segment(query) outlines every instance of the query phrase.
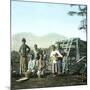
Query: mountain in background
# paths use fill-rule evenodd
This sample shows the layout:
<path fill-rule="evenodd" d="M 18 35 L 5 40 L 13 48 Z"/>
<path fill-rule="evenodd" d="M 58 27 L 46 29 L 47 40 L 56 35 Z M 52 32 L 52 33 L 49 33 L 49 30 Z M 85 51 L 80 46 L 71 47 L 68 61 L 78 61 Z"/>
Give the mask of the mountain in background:
<path fill-rule="evenodd" d="M 21 43 L 22 38 L 26 38 L 26 39 L 27 42 L 26 42 L 32 49 L 34 45 L 35 44 L 39 45 L 37 46 L 43 48 L 48 48 L 50 45 L 55 44 L 56 41 L 58 41 L 62 40 L 67 39 L 67 38 L 61 35 L 55 33 L 51 33 L 44 36 L 37 36 L 31 33 L 27 33 L 23 32 L 23 33 L 16 34 L 12 36 L 12 38 L 11 42 L 12 40 L 11 45 L 11 50 L 14 50 L 19 51 L 20 45 L 21 47 L 22 41 Z"/>

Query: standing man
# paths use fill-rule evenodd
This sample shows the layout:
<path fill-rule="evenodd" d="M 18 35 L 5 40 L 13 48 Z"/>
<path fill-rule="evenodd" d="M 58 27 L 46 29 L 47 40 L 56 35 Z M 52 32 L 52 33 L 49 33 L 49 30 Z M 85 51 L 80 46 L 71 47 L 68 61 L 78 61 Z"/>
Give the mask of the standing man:
<path fill-rule="evenodd" d="M 30 50 L 29 46 L 26 44 L 26 39 L 24 37 L 22 40 L 22 44 L 19 50 L 20 56 L 21 56 L 20 61 L 20 74 L 25 74 L 26 70 L 27 72 L 28 66 L 28 59 L 27 55 L 29 54 Z"/>
<path fill-rule="evenodd" d="M 45 64 L 45 68 L 46 70 L 47 60 L 47 56 L 46 49 L 44 49 L 43 52 L 43 59 Z"/>
<path fill-rule="evenodd" d="M 34 55 L 35 59 L 38 59 L 39 49 L 36 43 L 34 46 Z"/>
<path fill-rule="evenodd" d="M 58 73 L 57 71 L 58 75 L 62 74 L 62 57 L 58 57 L 57 63 Z M 58 52 L 62 55 L 63 52 L 61 46 L 60 48 L 60 43 L 57 43 L 56 48 Z"/>
<path fill-rule="evenodd" d="M 34 46 L 34 58 L 36 61 L 36 68 L 38 65 L 38 61 L 40 57 L 39 54 L 39 49 L 36 43 Z"/>
<path fill-rule="evenodd" d="M 52 45 L 52 50 L 50 56 L 52 64 L 52 72 L 53 76 L 57 76 L 55 75 L 60 73 L 57 72 L 59 72 L 58 63 L 58 58 L 62 58 L 63 57 L 60 52 L 56 49 L 55 45 Z"/>

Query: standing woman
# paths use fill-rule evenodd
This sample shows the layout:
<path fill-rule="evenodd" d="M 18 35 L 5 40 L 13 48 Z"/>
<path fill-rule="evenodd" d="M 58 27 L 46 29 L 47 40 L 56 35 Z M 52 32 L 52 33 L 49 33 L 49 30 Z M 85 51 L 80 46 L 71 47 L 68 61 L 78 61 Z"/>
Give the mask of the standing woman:
<path fill-rule="evenodd" d="M 22 44 L 19 50 L 20 56 L 21 56 L 20 61 L 20 74 L 25 74 L 26 70 L 27 72 L 28 66 L 28 57 L 27 57 L 30 51 L 30 48 L 29 47 L 26 43 L 26 39 L 24 37 L 22 40 Z"/>
<path fill-rule="evenodd" d="M 55 75 L 58 74 L 58 65 L 57 67 L 58 63 L 57 65 L 58 61 L 58 58 L 62 57 L 61 58 L 63 57 L 60 53 L 56 48 L 55 45 L 52 45 L 52 49 L 51 47 L 52 50 L 50 55 L 52 66 L 52 72 L 53 76 L 57 76 Z"/>

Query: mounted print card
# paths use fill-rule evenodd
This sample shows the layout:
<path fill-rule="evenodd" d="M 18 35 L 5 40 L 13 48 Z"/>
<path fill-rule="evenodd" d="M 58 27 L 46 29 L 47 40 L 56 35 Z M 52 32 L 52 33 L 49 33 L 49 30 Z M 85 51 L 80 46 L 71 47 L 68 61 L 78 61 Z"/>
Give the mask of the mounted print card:
<path fill-rule="evenodd" d="M 87 30 L 87 5 L 79 4 L 66 4 L 62 3 L 46 2 L 41 2 L 22 0 L 11 0 L 11 90 L 20 89 L 40 88 L 53 87 L 70 86 L 83 85 L 87 85 L 87 36 L 86 38 Z"/>

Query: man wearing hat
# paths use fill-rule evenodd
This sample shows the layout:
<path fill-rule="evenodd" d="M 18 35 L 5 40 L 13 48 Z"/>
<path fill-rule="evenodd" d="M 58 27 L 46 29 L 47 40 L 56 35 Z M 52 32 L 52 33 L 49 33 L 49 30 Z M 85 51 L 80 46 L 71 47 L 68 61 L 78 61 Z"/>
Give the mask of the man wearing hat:
<path fill-rule="evenodd" d="M 20 56 L 21 56 L 20 61 L 20 74 L 25 74 L 26 70 L 27 72 L 28 66 L 28 59 L 27 55 L 29 54 L 30 50 L 29 46 L 26 44 L 26 39 L 24 37 L 22 40 L 22 44 L 19 50 Z"/>

